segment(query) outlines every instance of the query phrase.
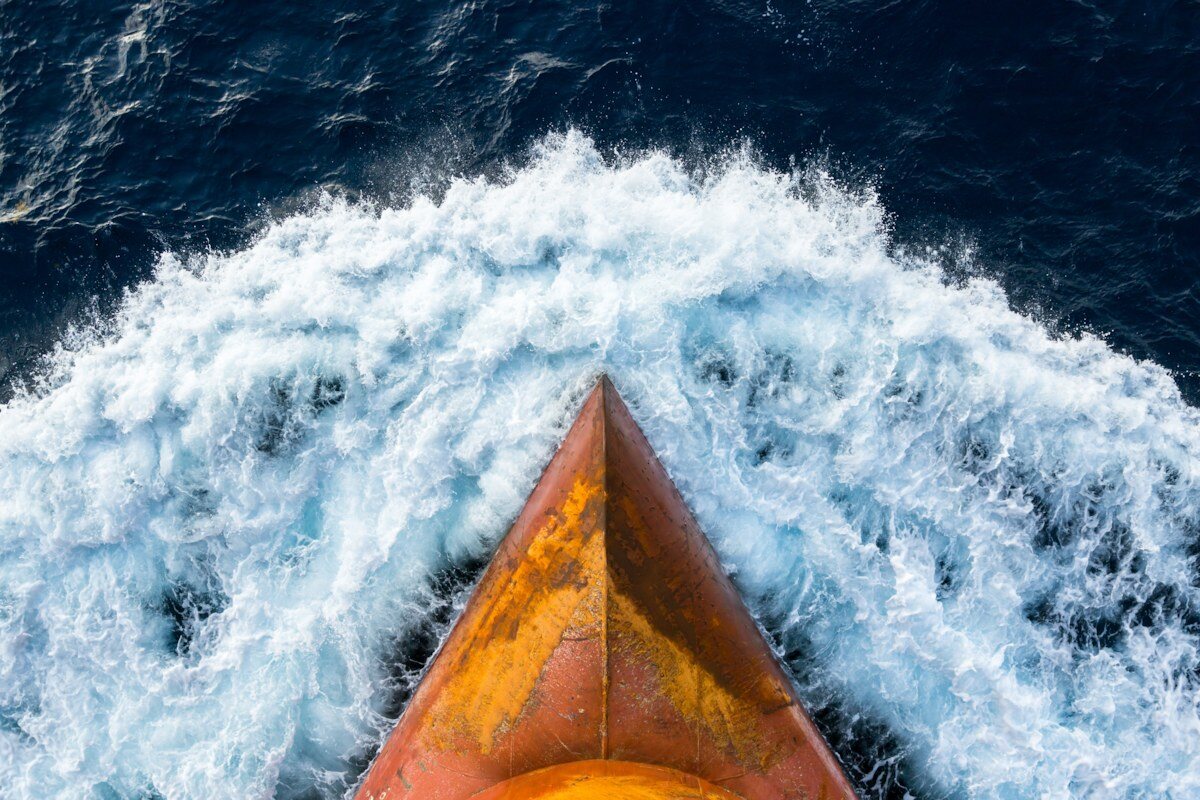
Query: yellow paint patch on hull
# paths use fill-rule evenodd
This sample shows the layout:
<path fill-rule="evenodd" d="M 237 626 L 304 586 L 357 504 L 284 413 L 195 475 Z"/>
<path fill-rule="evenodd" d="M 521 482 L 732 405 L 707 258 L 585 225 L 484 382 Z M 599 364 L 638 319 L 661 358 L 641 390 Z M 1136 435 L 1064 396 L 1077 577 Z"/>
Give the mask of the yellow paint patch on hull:
<path fill-rule="evenodd" d="M 457 644 L 448 668 L 456 679 L 445 685 L 432 719 L 430 742 L 449 749 L 461 736 L 475 743 L 484 755 L 492 752 L 501 733 L 511 729 L 529 703 L 541 674 L 541 669 L 569 632 L 584 633 L 602 625 L 604 556 L 602 533 L 580 524 L 591 507 L 603 501 L 600 484 L 584 476 L 576 481 L 562 507 L 561 516 L 552 516 L 533 538 L 524 558 L 517 563 L 508 581 L 487 594 L 521 598 L 521 603 L 486 603 L 469 635 Z"/>
<path fill-rule="evenodd" d="M 618 761 L 583 761 L 549 768 L 520 776 L 476 796 L 476 800 L 740 800 L 739 796 L 703 780 L 672 769 Z"/>
<path fill-rule="evenodd" d="M 854 794 L 835 758 L 800 705 L 792 687 L 689 510 L 610 382 L 600 381 L 506 537 L 459 620 L 359 789 L 358 800 L 621 800 L 853 800 Z"/>

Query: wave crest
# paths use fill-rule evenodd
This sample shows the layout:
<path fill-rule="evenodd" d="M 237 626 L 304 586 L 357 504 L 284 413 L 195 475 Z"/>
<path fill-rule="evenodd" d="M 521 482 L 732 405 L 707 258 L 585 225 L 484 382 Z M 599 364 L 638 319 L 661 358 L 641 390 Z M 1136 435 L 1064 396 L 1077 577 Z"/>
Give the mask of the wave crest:
<path fill-rule="evenodd" d="M 979 277 L 951 283 L 933 261 L 896 251 L 873 195 L 843 190 L 819 175 L 778 175 L 735 153 L 702 178 L 663 153 L 607 162 L 583 134 L 547 137 L 528 164 L 497 180 L 454 180 L 441 198 L 383 210 L 333 201 L 273 225 L 244 252 L 162 260 L 155 278 L 131 292 L 107 330 L 59 352 L 41 390 L 15 398 L 0 415 L 0 780 L 22 798 L 86 790 L 97 796 L 233 797 L 344 793 L 387 730 L 412 677 L 453 615 L 460 565 L 485 558 L 532 486 L 596 373 L 609 371 L 798 678 L 802 691 L 868 797 L 908 788 L 919 795 L 1143 797 L 1198 793 L 1198 420 L 1164 369 L 1116 354 L 1093 336 L 1062 340 L 1012 309 L 995 283 Z"/>

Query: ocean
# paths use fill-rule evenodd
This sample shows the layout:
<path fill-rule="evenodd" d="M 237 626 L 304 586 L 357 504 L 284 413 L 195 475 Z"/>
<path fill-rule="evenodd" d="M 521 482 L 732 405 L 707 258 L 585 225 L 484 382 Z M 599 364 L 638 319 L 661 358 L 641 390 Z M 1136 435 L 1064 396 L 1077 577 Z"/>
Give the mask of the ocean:
<path fill-rule="evenodd" d="M 350 794 L 598 374 L 609 374 L 682 491 L 864 798 L 1200 798 L 1200 7 L 1193 3 L 939 3 L 442 4 L 0 3 L 0 798 L 339 798 Z"/>

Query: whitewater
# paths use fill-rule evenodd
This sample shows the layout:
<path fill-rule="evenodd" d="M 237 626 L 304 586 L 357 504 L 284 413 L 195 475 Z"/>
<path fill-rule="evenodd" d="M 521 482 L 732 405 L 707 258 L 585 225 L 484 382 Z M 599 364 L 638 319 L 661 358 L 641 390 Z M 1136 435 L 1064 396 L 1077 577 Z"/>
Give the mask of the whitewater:
<path fill-rule="evenodd" d="M 916 798 L 1190 798 L 1200 796 L 1200 423 L 1165 369 L 1118 354 L 1094 335 L 1061 336 L 1012 308 L 996 282 L 937 253 L 907 252 L 889 235 L 888 217 L 871 191 L 841 187 L 816 170 L 775 173 L 739 151 L 696 168 L 660 152 L 604 157 L 582 133 L 546 137 L 525 163 L 493 178 L 462 178 L 391 208 L 328 198 L 272 224 L 240 252 L 163 256 L 153 277 L 126 295 L 116 313 L 67 336 L 35 382 L 0 409 L 0 797 L 237 798 L 343 797 L 387 732 L 420 664 L 412 642 L 443 634 L 464 589 L 446 576 L 486 559 L 522 504 L 598 374 L 611 375 L 868 797 L 901 779 Z"/>

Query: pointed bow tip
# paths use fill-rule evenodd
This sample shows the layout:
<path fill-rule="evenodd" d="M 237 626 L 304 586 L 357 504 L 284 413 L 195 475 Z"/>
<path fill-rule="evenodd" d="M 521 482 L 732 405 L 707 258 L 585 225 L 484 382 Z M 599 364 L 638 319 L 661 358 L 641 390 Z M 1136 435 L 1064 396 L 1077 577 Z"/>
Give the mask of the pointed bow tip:
<path fill-rule="evenodd" d="M 613 382 L 607 372 L 601 372 L 594 382 L 590 395 L 597 395 L 606 400 L 614 397 L 620 402 L 620 395 Z"/>
<path fill-rule="evenodd" d="M 507 536 L 360 789 L 359 800 L 465 800 L 517 776 L 556 765 L 598 759 L 657 765 L 716 783 L 742 800 L 779 800 L 796 795 L 846 800 L 855 797 L 834 756 L 815 729 L 704 535 L 606 373 L 601 373 L 572 427 Z"/>

